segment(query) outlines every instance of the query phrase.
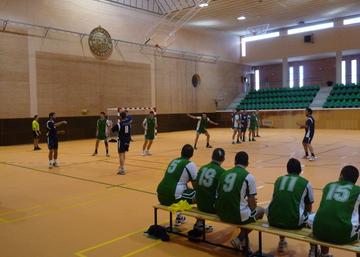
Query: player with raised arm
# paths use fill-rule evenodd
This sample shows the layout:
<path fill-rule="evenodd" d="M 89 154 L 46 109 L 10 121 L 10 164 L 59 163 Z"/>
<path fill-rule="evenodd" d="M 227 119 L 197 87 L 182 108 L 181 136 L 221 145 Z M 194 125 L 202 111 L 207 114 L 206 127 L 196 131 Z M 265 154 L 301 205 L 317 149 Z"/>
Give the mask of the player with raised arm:
<path fill-rule="evenodd" d="M 125 153 L 130 150 L 129 149 L 131 137 L 130 132 L 130 124 L 128 119 L 127 121 L 127 116 L 125 112 L 121 112 L 119 118 L 119 122 L 112 127 L 112 132 L 118 132 L 118 144 L 119 164 L 120 164 L 119 169 L 117 174 L 121 175 L 125 175 Z"/>
<path fill-rule="evenodd" d="M 145 132 L 145 140 L 143 146 L 143 151 L 142 156 L 151 155 L 150 150 L 151 147 L 154 139 L 155 137 L 155 131 L 157 128 L 157 120 L 155 116 L 153 111 L 150 111 L 149 116 L 146 118 L 144 120 L 142 124 L 144 128 Z"/>
<path fill-rule="evenodd" d="M 105 112 L 101 112 L 100 115 L 99 119 L 97 120 L 96 129 L 96 137 L 95 150 L 93 154 L 93 156 L 97 155 L 98 153 L 98 149 L 99 143 L 102 139 L 104 141 L 106 152 L 106 156 L 109 157 L 110 157 L 109 152 L 109 148 L 107 138 L 107 128 L 109 125 L 108 121 L 105 116 L 106 115 Z"/>
<path fill-rule="evenodd" d="M 232 140 L 232 144 L 238 143 L 237 144 L 241 143 L 240 140 L 240 130 L 241 126 L 240 119 L 240 111 L 241 110 L 237 109 L 233 112 L 232 117 L 232 127 L 233 131 Z M 236 137 L 236 142 L 235 140 Z"/>
<path fill-rule="evenodd" d="M 210 118 L 208 118 L 206 113 L 202 113 L 202 115 L 200 116 L 195 116 L 188 114 L 186 115 L 189 117 L 198 121 L 196 129 L 196 134 L 194 146 L 195 151 L 197 149 L 197 145 L 200 134 L 205 134 L 207 138 L 207 142 L 206 147 L 208 148 L 212 148 L 212 147 L 209 142 L 210 142 L 210 135 L 207 130 L 207 126 L 209 122 L 210 123 L 217 126 L 219 124 L 210 120 Z"/>
<path fill-rule="evenodd" d="M 315 132 L 315 120 L 312 115 L 312 109 L 308 108 L 306 108 L 305 112 L 307 117 L 305 125 L 298 123 L 297 123 L 300 127 L 301 128 L 305 128 L 305 135 L 302 143 L 304 148 L 305 154 L 304 159 L 308 159 L 309 161 L 313 161 L 317 159 L 315 156 L 312 144 L 311 145 Z M 311 156 L 309 156 L 309 155 L 309 150 L 311 154 Z"/>
<path fill-rule="evenodd" d="M 61 125 L 65 125 L 68 123 L 65 121 L 63 121 L 55 123 L 56 116 L 56 112 L 51 112 L 49 115 L 49 119 L 46 124 L 47 132 L 47 140 L 49 152 L 48 156 L 49 164 L 49 168 L 58 167 L 59 165 L 57 160 L 58 156 L 58 133 L 57 128 L 61 126 Z"/>

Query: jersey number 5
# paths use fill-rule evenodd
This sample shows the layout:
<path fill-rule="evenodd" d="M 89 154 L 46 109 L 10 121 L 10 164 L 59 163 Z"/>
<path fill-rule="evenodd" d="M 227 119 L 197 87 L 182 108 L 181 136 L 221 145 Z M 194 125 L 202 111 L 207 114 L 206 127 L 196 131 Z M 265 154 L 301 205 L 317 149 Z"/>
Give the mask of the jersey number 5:
<path fill-rule="evenodd" d="M 168 173 L 170 174 L 174 172 L 176 170 L 177 166 L 181 161 L 182 160 L 174 160 L 169 166 L 167 170 Z"/>

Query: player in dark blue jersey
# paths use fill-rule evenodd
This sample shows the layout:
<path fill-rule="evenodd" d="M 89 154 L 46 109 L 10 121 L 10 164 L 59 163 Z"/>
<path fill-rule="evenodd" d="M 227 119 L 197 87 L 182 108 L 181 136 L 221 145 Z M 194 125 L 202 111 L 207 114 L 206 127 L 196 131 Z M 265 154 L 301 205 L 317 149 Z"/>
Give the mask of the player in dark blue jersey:
<path fill-rule="evenodd" d="M 126 112 L 122 112 L 121 111 L 119 119 L 120 118 L 118 123 L 112 127 L 112 131 L 114 132 L 118 132 L 118 145 L 119 161 L 120 165 L 118 173 L 120 175 L 125 175 L 125 154 L 129 149 L 131 137 L 130 130 L 130 123 L 128 118 L 127 120 L 127 116 Z"/>
<path fill-rule="evenodd" d="M 245 141 L 246 131 L 248 127 L 249 123 L 249 117 L 246 111 L 244 110 L 243 110 L 240 115 L 241 130 L 240 128 L 241 133 L 240 138 L 241 138 L 244 143 Z"/>
<path fill-rule="evenodd" d="M 47 132 L 47 140 L 49 152 L 48 158 L 49 160 L 49 166 L 50 170 L 53 167 L 57 167 L 59 166 L 57 161 L 58 153 L 58 133 L 57 129 L 59 126 L 67 124 L 67 122 L 66 121 L 62 121 L 57 123 L 55 123 L 56 115 L 53 111 L 49 115 L 49 119 L 46 124 Z"/>
<path fill-rule="evenodd" d="M 129 130 L 130 128 L 130 141 L 133 142 L 133 140 L 131 136 L 131 125 L 133 121 L 133 117 L 129 114 L 128 110 L 123 111 L 126 113 L 126 123 L 127 121 L 130 125 Z"/>
<path fill-rule="evenodd" d="M 305 153 L 305 154 L 304 158 L 310 160 L 308 161 L 312 161 L 316 160 L 316 159 L 313 148 L 311 144 L 315 133 L 315 120 L 312 115 L 312 109 L 308 108 L 306 108 L 306 117 L 307 117 L 305 125 L 298 124 L 301 128 L 305 128 L 305 135 L 303 139 L 303 145 Z M 309 151 L 310 153 L 312 155 L 309 155 Z"/>

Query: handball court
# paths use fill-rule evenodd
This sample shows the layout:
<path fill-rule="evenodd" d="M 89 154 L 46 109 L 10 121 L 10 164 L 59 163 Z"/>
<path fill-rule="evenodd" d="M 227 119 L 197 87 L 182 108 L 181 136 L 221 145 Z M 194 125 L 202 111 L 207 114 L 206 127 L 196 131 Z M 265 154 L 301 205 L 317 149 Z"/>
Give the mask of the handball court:
<path fill-rule="evenodd" d="M 0 147 L 0 257 L 68 257 L 72 256 L 87 257 L 103 257 L 156 256 L 160 257 L 207 256 L 242 256 L 238 253 L 201 244 L 191 243 L 182 238 L 172 236 L 170 242 L 162 242 L 147 238 L 143 233 L 153 222 L 153 205 L 157 203 L 156 188 L 169 162 L 179 156 L 182 145 L 186 143 L 193 144 L 194 130 L 169 133 L 160 133 L 154 142 L 152 150 L 153 156 L 141 157 L 141 150 L 144 136 L 135 136 L 126 160 L 127 175 L 123 176 L 116 175 L 118 164 L 116 144 L 110 144 L 110 158 L 105 157 L 104 148 L 100 143 L 98 156 L 92 158 L 95 140 L 87 140 L 60 142 L 59 155 L 60 167 L 49 170 L 48 165 L 46 144 L 41 145 L 43 150 L 34 152 L 31 145 Z M 250 159 L 249 171 L 255 176 L 258 188 L 258 204 L 266 207 L 271 199 L 275 179 L 286 172 L 286 164 L 289 157 L 303 158 L 302 142 L 303 130 L 261 129 L 257 142 L 246 142 L 239 145 L 231 145 L 232 130 L 228 129 L 210 129 L 212 147 L 223 147 L 226 152 L 225 168 L 232 168 L 235 153 L 242 150 L 248 152 Z M 313 143 L 319 159 L 313 163 L 302 159 L 304 175 L 311 183 L 315 190 L 315 211 L 320 201 L 322 188 L 326 184 L 337 179 L 342 166 L 346 164 L 360 165 L 360 131 L 342 130 L 317 130 Z M 226 244 L 239 232 L 232 227 L 213 223 L 215 231 L 207 239 Z M 193 158 L 198 167 L 209 162 L 212 149 L 205 149 L 205 137 L 202 135 Z M 308 245 L 297 241 L 289 240 L 289 252 L 287 256 L 308 256 Z M 278 239 L 274 236 L 264 235 L 265 252 L 274 252 L 277 246 Z M 348 257 L 349 253 L 332 249 L 331 252 L 338 257 Z M 257 232 L 251 235 L 253 249 L 257 248 Z M 189 220 L 180 230 L 188 230 L 193 226 L 193 220 Z M 167 221 L 168 215 L 160 211 L 160 222 Z"/>

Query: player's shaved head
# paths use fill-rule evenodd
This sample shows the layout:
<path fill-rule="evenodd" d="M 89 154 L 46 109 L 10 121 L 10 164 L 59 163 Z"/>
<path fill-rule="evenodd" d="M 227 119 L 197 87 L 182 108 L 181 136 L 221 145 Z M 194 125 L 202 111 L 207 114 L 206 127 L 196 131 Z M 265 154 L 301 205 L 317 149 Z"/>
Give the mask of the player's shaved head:
<path fill-rule="evenodd" d="M 341 179 L 351 182 L 355 184 L 357 181 L 359 177 L 359 173 L 358 169 L 354 166 L 350 165 L 343 167 L 341 171 L 340 178 Z"/>
<path fill-rule="evenodd" d="M 239 152 L 238 152 L 235 157 L 235 165 L 241 165 L 245 167 L 247 167 L 249 163 L 249 157 L 247 153 L 243 151 Z"/>
<path fill-rule="evenodd" d="M 300 161 L 294 158 L 293 158 L 289 159 L 289 160 L 287 164 L 287 172 L 290 174 L 300 174 L 302 170 Z"/>
<path fill-rule="evenodd" d="M 185 145 L 184 145 L 181 151 L 181 157 L 184 158 L 189 159 L 193 156 L 194 148 L 191 146 L 193 145 L 187 144 Z"/>
<path fill-rule="evenodd" d="M 216 148 L 213 152 L 212 156 L 212 160 L 217 162 L 222 163 L 225 159 L 225 153 L 224 149 L 220 148 Z"/>

